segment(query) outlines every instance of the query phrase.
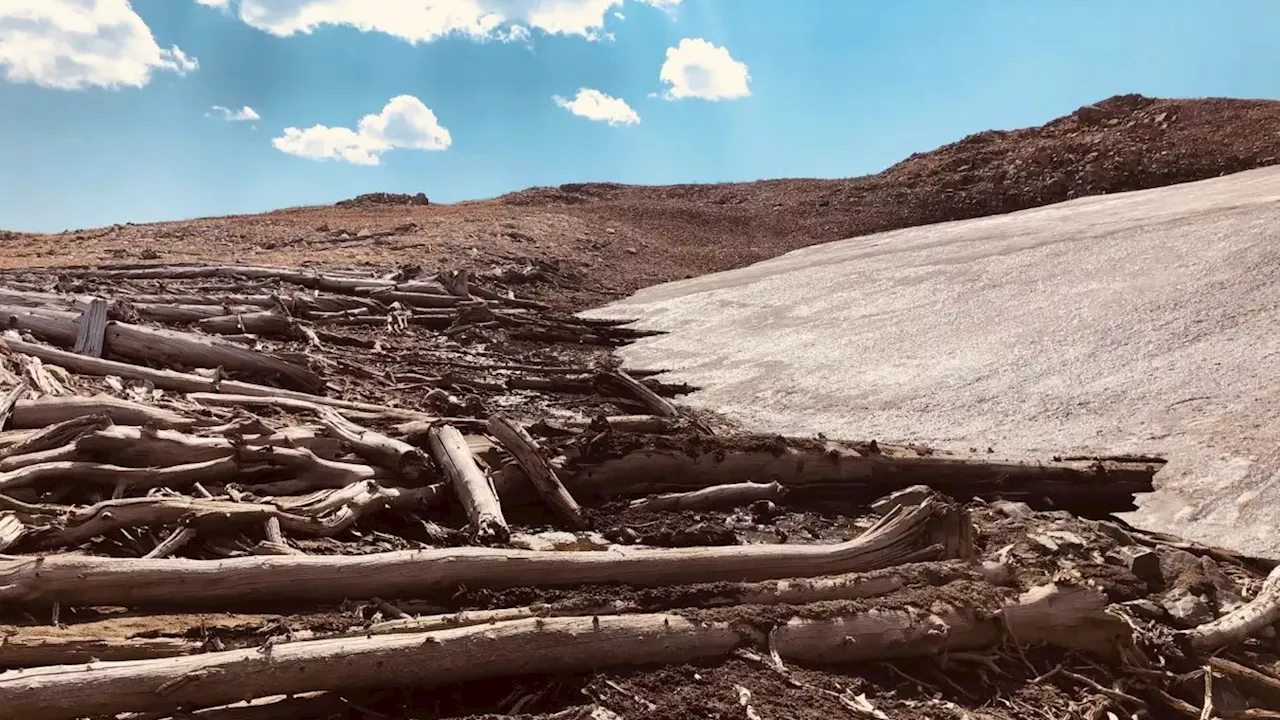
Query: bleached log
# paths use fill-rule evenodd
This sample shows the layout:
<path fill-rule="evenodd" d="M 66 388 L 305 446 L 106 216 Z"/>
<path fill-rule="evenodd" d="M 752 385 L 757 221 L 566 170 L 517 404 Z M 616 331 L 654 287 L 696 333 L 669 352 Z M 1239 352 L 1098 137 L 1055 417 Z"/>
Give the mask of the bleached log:
<path fill-rule="evenodd" d="M 158 266 L 116 269 L 62 270 L 64 274 L 99 279 L 201 279 L 205 278 L 256 279 L 278 280 L 305 287 L 341 293 L 349 293 L 361 287 L 391 288 L 397 284 L 392 281 L 386 281 L 371 277 L 351 277 L 333 273 L 321 273 L 303 269 L 226 265 L 201 265 L 197 266 Z"/>
<path fill-rule="evenodd" d="M 158 527 L 182 524 L 196 529 L 205 528 L 217 531 L 260 524 L 268 518 L 277 517 L 287 514 L 271 505 L 178 497 L 147 497 L 110 500 L 82 509 L 75 510 L 34 534 L 39 545 L 46 548 L 73 547 L 93 538 L 126 528 Z M 306 517 L 289 518 L 300 526 L 308 524 Z"/>
<path fill-rule="evenodd" d="M 15 544 L 27 534 L 29 528 L 13 511 L 0 510 L 0 553 Z"/>
<path fill-rule="evenodd" d="M 173 657 L 197 653 L 202 649 L 199 642 L 177 638 L 108 638 L 77 636 L 74 631 L 54 633 L 46 630 L 42 635 L 24 631 L 0 640 L 0 669 L 10 669 L 65 664 L 77 664 L 106 661 L 122 661 Z"/>
<path fill-rule="evenodd" d="M 324 388 L 325 381 L 305 367 L 231 343 L 203 335 L 112 321 L 106 329 L 106 344 L 112 354 L 135 360 L 158 362 L 170 366 L 201 367 L 217 367 L 277 377 L 284 384 L 292 389 L 313 392 Z M 78 333 L 77 313 L 6 306 L 0 306 L 0 326 L 24 330 L 59 345 L 69 346 L 74 343 Z"/>
<path fill-rule="evenodd" d="M 378 477 L 378 472 L 371 466 L 325 459 L 304 448 L 268 446 L 248 446 L 240 449 L 239 456 L 241 460 L 250 460 L 280 465 L 291 468 L 295 478 L 256 486 L 251 489 L 260 494 L 289 494 L 304 493 L 327 488 L 340 488 Z"/>
<path fill-rule="evenodd" d="M 137 316 L 143 319 L 169 324 L 183 324 L 196 323 L 211 318 L 242 313 L 258 312 L 261 308 L 251 305 L 175 304 L 144 303 L 140 301 L 131 301 L 128 306 Z"/>
<path fill-rule="evenodd" d="M 446 588 L 467 587 L 563 586 L 623 581 L 638 586 L 722 582 L 751 582 L 787 577 L 805 577 L 873 570 L 910 562 L 971 556 L 973 550 L 968 518 L 960 508 L 933 498 L 921 505 L 893 510 L 857 539 L 833 545 L 755 545 L 665 549 L 617 548 L 602 552 L 563 552 L 474 547 L 389 552 L 358 556 L 254 557 L 207 561 L 179 559 L 146 560 L 60 555 L 37 558 L 0 558 L 0 603 L 59 603 L 72 606 L 119 605 L 225 607 L 230 604 L 263 602 L 334 602 L 353 597 L 409 597 Z"/>
<path fill-rule="evenodd" d="M 1280 565 L 1267 576 L 1258 593 L 1252 600 L 1219 618 L 1187 631 L 1182 636 L 1195 651 L 1210 652 L 1242 642 L 1266 627 L 1280 621 Z"/>
<path fill-rule="evenodd" d="M 20 382 L 0 395 L 0 431 L 8 426 L 12 418 L 18 402 L 27 394 L 28 388 L 26 381 L 20 381 Z"/>
<path fill-rule="evenodd" d="M 536 441 L 516 421 L 500 416 L 493 416 L 488 420 L 487 429 L 515 458 L 545 502 L 569 522 L 570 526 L 576 529 L 585 529 L 589 524 L 578 503 L 565 488 L 555 471 L 543 456 Z"/>
<path fill-rule="evenodd" d="M 308 449 L 320 458 L 333 459 L 341 453 L 338 441 L 305 428 L 288 428 L 268 435 L 246 437 L 242 443 L 236 443 L 224 437 L 198 437 L 171 430 L 151 430 L 147 428 L 118 425 L 87 434 L 76 441 L 76 447 L 86 457 L 115 464 L 135 467 L 154 466 L 166 466 L 233 457 L 246 445 Z"/>
<path fill-rule="evenodd" d="M 749 482 L 715 486 L 684 493 L 669 493 L 632 501 L 630 505 L 631 510 L 652 512 L 668 510 L 684 510 L 739 506 L 762 500 L 781 500 L 786 494 L 786 488 L 777 482 L 767 483 Z"/>
<path fill-rule="evenodd" d="M 0 458 L 41 452 L 63 447 L 78 440 L 82 436 L 111 426 L 112 422 L 108 416 L 101 414 L 88 414 L 70 418 L 39 429 L 29 429 L 17 432 L 23 433 L 21 437 L 11 436 L 14 440 L 0 451 Z"/>
<path fill-rule="evenodd" d="M 490 542 L 506 542 L 511 535 L 491 479 L 477 464 L 464 437 L 456 428 L 448 425 L 441 425 L 430 429 L 428 436 L 429 444 L 433 458 L 449 480 L 458 496 L 468 517 L 473 537 Z"/>
<path fill-rule="evenodd" d="M 102 394 L 89 397 L 74 396 L 58 397 L 43 397 L 32 400 L 21 400 L 16 404 L 12 417 L 12 428 L 43 428 L 80 417 L 94 415 L 107 416 L 113 423 L 127 425 L 148 425 L 170 429 L 187 429 L 197 426 L 201 421 L 173 411 L 133 402 Z"/>
<path fill-rule="evenodd" d="M 166 487 L 189 487 L 195 483 L 220 482 L 232 482 L 252 473 L 258 468 L 242 467 L 238 458 L 229 457 L 215 460 L 161 468 L 131 468 L 99 463 L 70 461 L 52 462 L 26 466 L 0 475 L 0 492 L 7 493 L 14 489 L 43 483 L 64 482 L 87 483 L 121 487 L 132 490 Z"/>
<path fill-rule="evenodd" d="M 831 601 L 847 601 L 883 596 L 911 587 L 939 587 L 956 581 L 983 582 L 985 574 L 968 561 L 952 560 L 906 564 L 881 570 L 801 579 L 789 579 L 747 583 L 718 583 L 711 586 L 694 584 L 686 597 L 676 593 L 671 604 L 658 607 L 620 600 L 588 604 L 576 599 L 520 607 L 476 610 L 385 621 L 356 629 L 353 633 L 373 635 L 407 632 L 427 632 L 536 617 L 562 617 L 580 615 L 614 615 L 684 607 L 708 608 L 741 605 L 767 606 L 780 605 L 801 605 Z"/>
<path fill-rule="evenodd" d="M 209 405 L 222 406 L 271 407 L 294 412 L 318 413 L 321 406 L 314 398 L 304 398 L 282 395 L 238 395 L 229 393 L 207 392 L 195 392 L 187 394 L 190 399 Z M 339 407 L 350 412 L 343 413 L 352 417 L 376 419 L 426 420 L 435 421 L 440 419 L 417 411 L 385 406 L 370 406 L 378 409 L 348 408 L 345 404 L 340 406 L 333 403 L 324 403 L 323 405 Z"/>
<path fill-rule="evenodd" d="M 257 308 L 270 308 L 282 305 L 295 315 L 305 316 L 313 312 L 337 312 L 360 309 L 372 312 L 384 309 L 381 303 L 375 300 L 344 295 L 293 293 L 275 294 L 161 294 L 155 295 L 129 294 L 122 297 L 136 309 L 139 305 L 156 306 L 205 306 L 215 315 L 227 313 L 217 311 L 217 308 L 245 306 Z"/>
<path fill-rule="evenodd" d="M 86 357 L 37 343 L 31 343 L 7 334 L 1 342 L 13 351 L 30 355 L 80 374 L 99 376 L 113 375 L 132 380 L 149 381 L 159 388 L 182 392 L 222 392 L 246 396 L 281 397 L 368 413 L 398 412 L 410 420 L 435 420 L 433 416 L 423 413 L 380 405 L 349 401 L 251 383 L 229 380 L 214 380 L 194 374 L 154 369 L 133 364 Z"/>
<path fill-rule="evenodd" d="M 349 445 L 354 453 L 373 464 L 386 469 L 392 473 L 412 483 L 423 483 L 431 478 L 430 462 L 422 450 L 401 440 L 391 438 L 372 430 L 360 426 L 348 420 L 332 409 L 317 406 L 315 411 L 321 423 L 337 438 Z"/>
<path fill-rule="evenodd" d="M 107 301 L 101 298 L 92 298 L 79 320 L 79 331 L 73 349 L 75 353 L 99 358 L 103 353 L 107 323 Z"/>
<path fill-rule="evenodd" d="M 1164 460 L 1042 460 L 979 454 L 957 454 L 880 444 L 736 435 L 731 443 L 720 444 L 705 438 L 697 453 L 692 453 L 678 440 L 650 435 L 650 447 L 638 450 L 622 449 L 620 457 L 605 449 L 600 455 L 609 459 L 572 458 L 561 475 L 566 486 L 580 500 L 685 491 L 746 481 L 782 483 L 791 493 L 834 494 L 849 502 L 870 501 L 902 488 L 923 484 L 962 501 L 973 497 L 1018 500 L 1095 514 L 1132 510 L 1134 494 L 1153 491 L 1153 475 L 1164 466 Z M 500 492 L 506 494 L 506 486 L 498 479 Z"/>
<path fill-rule="evenodd" d="M 638 400 L 655 415 L 670 418 L 679 417 L 679 412 L 675 405 L 668 400 L 660 396 L 648 387 L 622 370 L 616 370 L 603 377 L 625 389 L 630 395 Z"/>
<path fill-rule="evenodd" d="M 5 473 L 25 467 L 44 463 L 70 461 L 80 459 L 77 447 L 73 444 L 50 449 L 28 453 L 18 454 L 6 454 L 0 457 L 0 473 Z"/>
<path fill-rule="evenodd" d="M 227 704 L 241 699 L 319 691 L 350 692 L 395 686 L 439 686 L 532 673 L 572 673 L 619 666 L 674 664 L 724 657 L 743 645 L 762 645 L 763 637 L 746 623 L 702 621 L 673 614 L 638 614 L 634 615 L 528 619 L 440 631 L 276 643 L 267 652 L 254 648 L 156 660 L 45 667 L 0 674 L 0 704 L 24 720 L 61 720 L 129 711 L 151 712 Z M 789 620 L 770 633 L 771 646 L 784 660 L 838 662 L 900 658 L 996 647 L 1004 640 L 1003 627 L 1014 614 L 1019 620 L 1018 644 L 1071 642 L 1065 647 L 1108 653 L 1127 631 L 1109 623 L 1111 647 L 1097 647 L 1062 631 L 1107 619 L 1103 607 L 1094 602 L 1058 603 L 1050 613 L 1042 598 L 1034 598 L 992 615 L 966 606 L 936 607 L 928 610 L 890 609 Z"/>
<path fill-rule="evenodd" d="M 194 325 L 204 332 L 222 335 L 232 335 L 242 333 L 270 336 L 290 336 L 296 333 L 296 321 L 280 313 L 269 310 L 257 310 L 248 312 L 240 312 L 210 317 L 198 321 Z"/>

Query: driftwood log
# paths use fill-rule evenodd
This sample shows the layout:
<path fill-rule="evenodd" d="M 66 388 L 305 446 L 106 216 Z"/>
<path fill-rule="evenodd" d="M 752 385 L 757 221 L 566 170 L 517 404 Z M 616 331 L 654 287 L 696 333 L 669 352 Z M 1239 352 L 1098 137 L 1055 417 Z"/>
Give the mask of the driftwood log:
<path fill-rule="evenodd" d="M 477 547 L 388 552 L 361 556 L 251 557 L 212 561 L 173 559 L 145 560 L 59 555 L 37 558 L 0 558 L 0 603 L 58 603 L 75 606 L 215 606 L 263 601 L 333 602 L 353 597 L 409 596 L 464 585 L 468 587 L 559 586 L 621 581 L 640 586 L 726 581 L 741 582 L 875 570 L 908 562 L 972 556 L 972 532 L 967 514 L 949 503 L 931 498 L 919 506 L 897 508 L 858 538 L 834 545 L 762 545 L 665 549 L 616 548 L 607 552 L 532 551 Z"/>
<path fill-rule="evenodd" d="M 455 427 L 442 425 L 431 429 L 428 437 L 432 455 L 452 485 L 468 517 L 473 538 L 489 542 L 506 542 L 511 535 L 490 476 L 478 466 L 465 438 Z"/>
<path fill-rule="evenodd" d="M 777 482 L 767 483 L 753 483 L 749 482 L 715 486 L 685 493 L 669 493 L 632 501 L 630 507 L 634 510 L 650 511 L 702 509 L 720 507 L 729 507 L 748 504 L 762 500 L 781 500 L 786 494 L 786 488 Z"/>
<path fill-rule="evenodd" d="M 157 388 L 188 393 L 206 392 L 213 393 L 222 392 L 246 396 L 281 397 L 356 411 L 373 413 L 394 412 L 403 413 L 409 420 L 432 421 L 436 418 L 425 414 L 387 406 L 349 401 L 251 383 L 229 380 L 215 380 L 197 375 L 166 370 L 159 370 L 132 364 L 82 356 L 45 345 L 34 343 L 6 334 L 0 341 L 12 351 L 32 356 L 80 374 L 98 376 L 114 375 L 126 379 L 152 382 Z"/>
<path fill-rule="evenodd" d="M 350 446 L 353 452 L 368 461 L 412 483 L 419 484 L 428 481 L 432 475 L 429 460 L 422 450 L 401 440 L 391 438 L 372 430 L 360 426 L 348 420 L 333 409 L 317 406 L 316 411 L 320 420 L 333 436 Z"/>
<path fill-rule="evenodd" d="M 114 425 L 85 434 L 75 441 L 76 449 L 87 458 L 134 467 L 167 466 L 233 457 L 246 445 L 307 449 L 320 458 L 332 460 L 340 455 L 341 447 L 336 439 L 320 435 L 310 428 L 287 428 L 271 434 L 245 437 L 241 443 L 222 437 L 199 437 L 171 430 L 153 430 L 149 428 L 120 425 Z"/>
<path fill-rule="evenodd" d="M 1092 517 L 1134 509 L 1134 494 L 1153 491 L 1153 476 L 1164 466 L 1164 460 L 1154 458 L 1078 459 L 1039 461 L 1003 458 L 985 454 L 963 455 L 886 445 L 741 436 L 726 445 L 707 438 L 700 452 L 692 453 L 677 442 L 668 447 L 656 446 L 601 460 L 590 457 L 571 457 L 561 476 L 568 490 L 581 499 L 687 491 L 744 481 L 781 483 L 789 492 L 810 496 L 833 495 L 849 501 L 870 501 L 900 489 L 923 483 L 959 501 L 973 498 L 1021 500 L 1035 506 L 1049 506 Z M 528 500 L 520 491 L 525 479 L 499 476 L 495 480 L 501 496 Z"/>
<path fill-rule="evenodd" d="M 1209 652 L 1240 643 L 1267 627 L 1280 620 L 1280 565 L 1268 575 L 1259 592 L 1251 601 L 1219 618 L 1188 631 L 1184 637 L 1193 649 L 1202 652 Z"/>
<path fill-rule="evenodd" d="M 57 720 L 131 712 L 152 712 L 223 705 L 249 698 L 322 691 L 346 692 L 394 686 L 435 686 L 530 673 L 569 673 L 622 665 L 673 664 L 727 656 L 742 645 L 764 646 L 764 638 L 747 624 L 702 621 L 673 614 L 637 614 L 633 615 L 526 619 L 439 631 L 276 643 L 265 651 L 257 648 L 162 659 L 33 668 L 0 674 L 0 706 L 25 720 Z M 784 660 L 838 662 L 925 656 L 995 647 L 1009 638 L 1022 645 L 1048 644 L 1107 656 L 1128 639 L 1128 625 L 1105 613 L 1105 599 L 1095 590 L 1050 586 L 1033 589 L 1019 601 L 993 614 L 958 605 L 936 606 L 928 610 L 892 609 L 794 619 L 777 626 L 769 636 L 769 647 Z"/>
<path fill-rule="evenodd" d="M 191 429 L 202 422 L 176 412 L 100 394 L 90 397 L 71 396 L 63 397 L 43 397 L 32 400 L 19 400 L 13 409 L 10 425 L 15 428 L 41 429 L 87 416 L 105 416 L 114 423 L 128 425 L 150 425 L 155 427 L 171 429 Z"/>
<path fill-rule="evenodd" d="M 220 339 L 189 333 L 117 322 L 111 322 L 106 329 L 106 347 L 110 353 L 133 360 L 158 362 L 167 366 L 197 367 L 218 367 L 275 377 L 291 389 L 314 392 L 325 387 L 325 381 L 307 368 Z M 24 330 L 59 345 L 68 346 L 75 344 L 78 333 L 78 313 L 0 305 L 0 326 Z"/>
<path fill-rule="evenodd" d="M 586 528 L 589 524 L 576 500 L 565 488 L 555 470 L 543 456 L 536 441 L 516 421 L 500 416 L 494 416 L 488 421 L 487 429 L 516 460 L 524 470 L 534 487 L 548 505 L 566 519 L 570 526 L 580 530 Z"/>

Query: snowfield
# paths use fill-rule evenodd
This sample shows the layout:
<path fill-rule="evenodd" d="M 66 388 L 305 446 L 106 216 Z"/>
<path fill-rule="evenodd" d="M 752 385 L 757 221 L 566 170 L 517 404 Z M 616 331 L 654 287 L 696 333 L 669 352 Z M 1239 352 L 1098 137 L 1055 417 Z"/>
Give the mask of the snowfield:
<path fill-rule="evenodd" d="M 928 443 L 949 449 L 992 448 L 1001 453 L 1156 453 L 1171 460 L 1130 522 L 1253 553 L 1280 555 L 1280 169 L 1264 169 L 1180 186 L 1079 200 L 1008 215 L 895 231 L 807 248 L 745 268 L 657 286 L 585 316 L 640 318 L 640 326 L 670 331 L 621 350 L 628 366 L 672 368 L 672 377 L 705 388 L 685 401 L 728 414 L 753 429 L 779 433 Z"/>

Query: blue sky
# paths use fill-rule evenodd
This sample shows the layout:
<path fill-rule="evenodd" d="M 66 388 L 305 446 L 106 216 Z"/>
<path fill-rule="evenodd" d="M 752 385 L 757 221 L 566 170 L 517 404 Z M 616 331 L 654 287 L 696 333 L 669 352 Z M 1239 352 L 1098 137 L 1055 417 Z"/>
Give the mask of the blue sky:
<path fill-rule="evenodd" d="M 439 202 L 488 197 L 523 187 L 595 180 L 655 184 L 811 176 L 846 177 L 879 171 L 895 161 L 983 129 L 1033 126 L 1109 95 L 1280 97 L 1280 3 L 1266 0 L 467 0 L 0 0 L 0 229 L 47 230 L 258 211 L 303 204 L 323 204 L 368 191 L 424 192 Z"/>

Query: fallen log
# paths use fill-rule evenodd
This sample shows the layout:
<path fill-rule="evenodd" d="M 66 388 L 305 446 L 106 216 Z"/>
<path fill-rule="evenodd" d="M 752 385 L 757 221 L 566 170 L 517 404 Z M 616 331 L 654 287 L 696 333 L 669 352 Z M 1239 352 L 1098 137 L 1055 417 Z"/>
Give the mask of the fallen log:
<path fill-rule="evenodd" d="M 175 304 L 155 304 L 139 302 L 129 302 L 127 307 L 140 318 L 167 324 L 189 324 L 224 315 L 260 311 L 259 307 L 252 305 Z"/>
<path fill-rule="evenodd" d="M 332 402 L 320 403 L 313 397 L 299 397 L 284 395 L 240 395 L 216 392 L 192 392 L 187 395 L 191 399 L 208 405 L 225 406 L 272 407 L 293 412 L 306 412 L 318 414 L 321 406 L 331 406 L 350 411 L 344 414 L 360 418 L 413 420 L 434 422 L 441 419 L 416 411 L 386 406 L 372 406 L 366 405 L 362 408 L 350 407 L 358 403 L 345 403 L 338 405 Z M 461 418 L 461 422 L 477 422 Z"/>
<path fill-rule="evenodd" d="M 64 664 L 77 664 L 107 661 L 122 661 L 173 657 L 197 653 L 202 649 L 199 642 L 176 638 L 115 638 L 81 637 L 66 632 L 42 634 L 22 632 L 0 639 L 0 668 L 9 669 Z"/>
<path fill-rule="evenodd" d="M 319 691 L 350 692 L 395 686 L 440 686 L 513 675 L 581 672 L 614 666 L 674 664 L 727 656 L 743 645 L 765 646 L 763 635 L 745 623 L 693 619 L 674 614 L 639 614 L 635 615 L 528 619 L 425 633 L 414 633 L 276 643 L 266 651 L 256 648 L 154 660 L 43 667 L 0 674 L 0 704 L 24 720 L 57 720 L 131 712 L 152 712 L 224 705 L 244 699 Z M 1019 603 L 993 614 L 968 606 L 943 605 L 924 610 L 905 608 L 790 619 L 769 634 L 769 647 L 784 660 L 838 662 L 932 656 L 948 651 L 978 650 L 998 646 L 1005 638 L 1005 628 L 1017 626 L 1016 644 L 1053 644 L 1108 656 L 1128 635 L 1124 622 L 1107 616 L 1099 592 L 1050 587 L 1049 592 L 1031 593 Z"/>
<path fill-rule="evenodd" d="M 73 547 L 91 539 L 125 528 L 182 525 L 195 529 L 212 528 L 220 531 L 241 526 L 260 524 L 269 518 L 277 518 L 287 514 L 271 505 L 179 497 L 147 497 L 110 500 L 71 512 L 61 518 L 51 519 L 49 527 L 32 533 L 34 540 L 43 548 Z M 308 524 L 308 518 L 292 517 L 287 519 L 302 527 Z"/>
<path fill-rule="evenodd" d="M 537 443 L 516 421 L 500 416 L 493 416 L 488 420 L 487 429 L 507 451 L 513 455 L 547 505 L 559 513 L 574 529 L 584 529 L 590 525 L 576 500 L 565 488 L 556 472 L 542 455 Z"/>
<path fill-rule="evenodd" d="M 473 547 L 389 552 L 350 557 L 319 556 L 241 557 L 215 561 L 176 559 L 140 560 L 70 555 L 0 558 L 0 602 L 21 604 L 58 602 L 69 606 L 203 606 L 224 609 L 226 605 L 266 601 L 335 602 L 354 597 L 407 597 L 458 587 L 558 586 L 616 582 L 647 586 L 727 581 L 746 582 L 874 570 L 915 561 L 971 557 L 973 550 L 968 515 L 950 503 L 931 498 L 919 506 L 897 508 L 856 539 L 833 545 L 755 545 L 666 549 L 618 548 L 600 552 L 562 552 Z"/>
<path fill-rule="evenodd" d="M 218 482 L 223 483 L 250 477 L 261 468 L 241 465 L 239 458 L 229 457 L 215 460 L 161 468 L 130 468 L 98 463 L 70 461 L 50 462 L 27 466 L 5 473 L 0 473 L 0 493 L 7 493 L 14 489 L 43 483 L 62 482 L 90 483 L 134 490 L 167 487 L 189 487 L 196 483 Z"/>
<path fill-rule="evenodd" d="M 22 431 L 23 435 L 0 451 L 0 458 L 41 452 L 61 447 L 74 442 L 82 436 L 111 426 L 112 422 L 108 416 L 101 414 L 90 414 L 75 417 L 38 429 L 30 429 Z"/>
<path fill-rule="evenodd" d="M 590 448 L 571 459 L 561 476 L 567 488 L 580 500 L 694 490 L 710 486 L 744 482 L 779 482 L 794 494 L 835 497 L 848 502 L 868 502 L 899 489 L 922 484 L 961 501 L 974 498 L 1020 500 L 1039 507 L 1066 510 L 1091 517 L 1134 509 L 1133 495 L 1153 491 L 1153 476 L 1163 466 L 1164 460 L 1038 460 L 1005 458 L 985 454 L 963 455 L 898 446 L 757 436 L 736 436 L 730 443 L 701 437 L 692 452 L 681 437 L 647 436 L 644 447 Z M 511 482 L 497 477 L 499 491 L 505 498 Z"/>
<path fill-rule="evenodd" d="M 45 345 L 27 342 L 7 333 L 1 342 L 12 351 L 33 356 L 76 373 L 97 376 L 115 375 L 127 379 L 152 382 L 157 388 L 190 393 L 203 392 L 237 394 L 245 396 L 292 399 L 349 410 L 372 413 L 394 412 L 402 414 L 406 420 L 435 420 L 434 416 L 414 411 L 367 403 L 348 401 L 268 386 L 232 380 L 215 380 L 193 374 L 154 369 L 132 364 L 82 356 Z"/>
<path fill-rule="evenodd" d="M 136 360 L 156 362 L 170 366 L 201 367 L 218 367 L 276 377 L 290 389 L 312 392 L 322 389 L 326 382 L 309 369 L 220 339 L 173 330 L 112 322 L 106 329 L 106 347 L 111 354 Z M 0 306 L 0 326 L 28 331 L 51 342 L 66 346 L 73 345 L 78 334 L 78 313 L 7 306 Z"/>
<path fill-rule="evenodd" d="M 269 310 L 254 310 L 245 312 L 236 312 L 210 317 L 197 321 L 194 325 L 204 332 L 221 335 L 231 335 L 243 333 L 270 336 L 291 336 L 297 333 L 297 324 L 295 320 L 280 313 Z"/>
<path fill-rule="evenodd" d="M 467 514 L 473 538 L 487 542 L 507 542 L 510 532 L 491 478 L 477 464 L 463 435 L 454 426 L 442 425 L 431 429 L 428 434 L 429 445 L 433 457 L 451 483 Z"/>
<path fill-rule="evenodd" d="M 684 510 L 739 506 L 762 500 L 781 500 L 786 494 L 786 488 L 777 482 L 767 483 L 758 483 L 748 482 L 709 487 L 685 493 L 669 493 L 632 501 L 630 505 L 631 510 L 653 512 L 671 510 Z"/>
<path fill-rule="evenodd" d="M 331 460 L 341 455 L 341 448 L 337 440 L 319 435 L 312 430 L 304 428 L 289 428 L 268 435 L 247 437 L 241 442 L 234 442 L 224 437 L 198 437 L 171 430 L 152 430 L 148 428 L 117 425 L 86 434 L 74 443 L 84 457 L 114 464 L 136 467 L 167 466 L 235 457 L 245 445 L 308 449 L 318 457 Z"/>
<path fill-rule="evenodd" d="M 126 425 L 148 425 L 170 429 L 188 429 L 199 425 L 201 421 L 176 412 L 124 400 L 103 394 L 90 397 L 71 396 L 63 397 L 43 397 L 33 400 L 20 400 L 14 408 L 11 427 L 32 429 L 48 427 L 86 416 L 105 416 L 114 423 Z"/>
<path fill-rule="evenodd" d="M 391 438 L 372 430 L 360 426 L 348 420 L 332 409 L 317 406 L 316 413 L 320 420 L 333 436 L 350 446 L 353 452 L 373 464 L 383 468 L 412 483 L 420 484 L 429 480 L 432 476 L 429 460 L 422 450 L 401 440 Z"/>
<path fill-rule="evenodd" d="M 26 381 L 19 381 L 16 385 L 5 392 L 0 398 L 0 430 L 3 430 L 10 423 L 15 409 L 18 403 L 27 393 L 29 388 Z"/>
<path fill-rule="evenodd" d="M 77 448 L 73 445 L 66 445 L 61 447 L 21 454 L 6 454 L 0 457 L 0 473 L 4 473 L 33 465 L 52 462 L 70 461 L 79 459 Z"/>
<path fill-rule="evenodd" d="M 990 573 L 967 561 L 949 560 L 906 564 L 881 570 L 802 579 L 790 579 L 745 583 L 722 583 L 690 586 L 681 593 L 674 587 L 645 602 L 620 601 L 586 603 L 576 599 L 518 607 L 468 611 L 391 620 L 353 629 L 351 633 L 374 635 L 405 632 L 425 632 L 536 617 L 563 617 L 579 615 L 608 615 L 649 612 L 690 607 L 705 608 L 741 605 L 773 606 L 778 605 L 801 605 L 831 601 L 847 601 L 888 595 L 909 587 L 940 587 L 956 581 L 984 582 Z"/>
<path fill-rule="evenodd" d="M 1185 632 L 1180 637 L 1198 652 L 1209 652 L 1240 643 L 1267 627 L 1280 620 L 1280 566 L 1270 572 L 1257 595 L 1250 601 L 1221 617 Z"/>

